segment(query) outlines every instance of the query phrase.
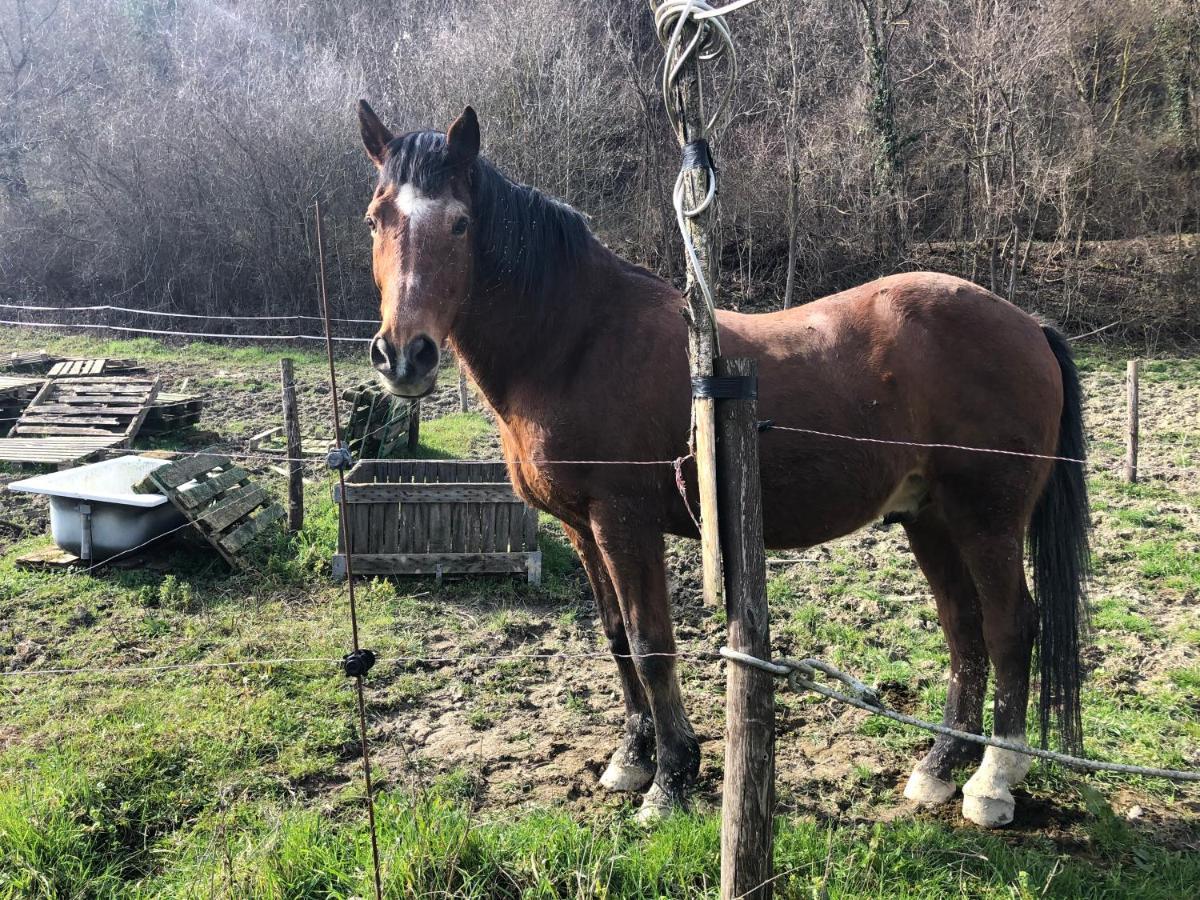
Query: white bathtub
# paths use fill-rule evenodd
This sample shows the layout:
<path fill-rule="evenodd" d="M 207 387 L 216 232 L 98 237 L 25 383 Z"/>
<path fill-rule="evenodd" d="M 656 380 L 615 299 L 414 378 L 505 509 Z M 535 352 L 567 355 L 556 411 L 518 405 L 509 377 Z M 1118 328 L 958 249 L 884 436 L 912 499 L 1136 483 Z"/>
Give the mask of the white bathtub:
<path fill-rule="evenodd" d="M 151 471 L 167 464 L 167 460 L 134 456 L 126 456 L 11 483 L 8 489 L 46 495 L 50 498 L 52 534 L 57 545 L 87 561 L 100 561 L 141 545 L 183 524 L 185 520 L 162 494 L 136 494 L 132 488 Z"/>

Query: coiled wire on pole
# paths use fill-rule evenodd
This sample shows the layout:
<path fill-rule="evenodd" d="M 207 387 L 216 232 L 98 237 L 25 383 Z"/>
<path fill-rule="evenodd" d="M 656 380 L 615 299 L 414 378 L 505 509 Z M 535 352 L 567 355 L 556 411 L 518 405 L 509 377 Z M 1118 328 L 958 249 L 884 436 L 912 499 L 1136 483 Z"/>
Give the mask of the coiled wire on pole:
<path fill-rule="evenodd" d="M 661 85 L 665 108 L 673 130 L 689 144 L 707 141 L 728 109 L 737 76 L 737 58 L 730 31 L 720 13 L 744 4 L 731 4 L 726 7 L 714 8 L 702 0 L 664 0 L 654 8 L 656 34 L 664 47 L 664 62 Z M 672 193 L 673 206 L 694 281 L 701 293 L 710 321 L 715 322 L 715 298 L 688 230 L 687 220 L 701 215 L 710 209 L 717 193 L 717 173 L 706 151 L 701 165 L 685 163 L 677 176 Z M 729 69 L 711 112 L 699 109 L 699 123 L 689 133 L 681 115 L 682 104 L 678 96 L 680 80 L 694 61 L 698 78 L 701 62 L 710 62 L 722 57 L 726 58 Z M 704 168 L 707 186 L 704 198 L 693 208 L 686 205 L 686 174 L 694 168 Z"/>

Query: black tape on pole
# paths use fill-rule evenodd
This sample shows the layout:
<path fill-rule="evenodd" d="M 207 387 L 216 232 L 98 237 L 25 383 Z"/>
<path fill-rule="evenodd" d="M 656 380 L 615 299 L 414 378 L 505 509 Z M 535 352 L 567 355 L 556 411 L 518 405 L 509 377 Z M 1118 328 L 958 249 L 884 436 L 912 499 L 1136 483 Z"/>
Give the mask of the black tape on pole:
<path fill-rule="evenodd" d="M 692 378 L 692 394 L 694 398 L 721 400 L 757 400 L 757 379 L 752 376 L 710 376 Z"/>
<path fill-rule="evenodd" d="M 684 144 L 682 150 L 682 161 L 681 168 L 685 171 L 692 169 L 703 169 L 715 171 L 715 164 L 709 143 L 704 139 L 697 139 Z"/>

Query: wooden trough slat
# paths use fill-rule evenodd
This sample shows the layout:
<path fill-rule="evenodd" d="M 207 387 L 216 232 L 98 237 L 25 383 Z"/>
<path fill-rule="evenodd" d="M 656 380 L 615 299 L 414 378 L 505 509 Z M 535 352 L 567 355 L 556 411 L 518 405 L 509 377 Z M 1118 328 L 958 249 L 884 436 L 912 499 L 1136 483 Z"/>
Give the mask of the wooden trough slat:
<path fill-rule="evenodd" d="M 139 491 L 161 491 L 233 567 L 245 568 L 238 556 L 252 540 L 285 515 L 284 510 L 272 501 L 267 491 L 251 482 L 248 474 L 225 456 L 214 454 L 187 458 L 152 471 L 138 487 Z"/>
<path fill-rule="evenodd" d="M 509 483 L 479 483 L 447 482 L 442 483 L 391 483 L 347 484 L 345 494 L 347 503 L 377 504 L 394 501 L 402 503 L 520 503 Z M 334 500 L 340 502 L 342 494 L 340 485 L 334 485 Z M 445 473 L 453 477 L 454 473 Z"/>
<path fill-rule="evenodd" d="M 353 557 L 355 575 L 408 574 L 413 575 L 462 574 L 531 574 L 530 554 L 525 552 L 499 553 L 494 552 L 480 553 L 423 553 L 361 554 L 356 552 Z"/>

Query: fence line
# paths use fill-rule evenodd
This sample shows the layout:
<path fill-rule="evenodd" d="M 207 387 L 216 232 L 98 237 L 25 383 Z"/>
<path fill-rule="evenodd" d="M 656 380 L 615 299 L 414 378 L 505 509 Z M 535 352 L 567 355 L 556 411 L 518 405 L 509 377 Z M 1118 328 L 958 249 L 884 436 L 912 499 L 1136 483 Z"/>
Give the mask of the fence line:
<path fill-rule="evenodd" d="M 137 315 L 175 318 L 229 321 L 284 321 L 305 320 L 321 322 L 323 317 L 303 314 L 281 315 L 247 316 L 194 314 L 106 305 L 58 306 L 0 303 L 0 309 L 9 309 L 23 311 L 78 312 L 85 311 L 111 311 Z M 364 324 L 379 325 L 379 319 L 330 318 L 331 322 L 346 324 Z"/>
<path fill-rule="evenodd" d="M 161 329 L 151 329 L 102 324 L 60 323 L 46 323 L 0 320 L 0 325 L 29 328 L 72 329 L 101 329 L 129 333 L 198 338 L 207 338 L 268 341 L 290 341 L 307 340 L 324 342 L 326 338 L 320 335 L 295 334 L 291 335 L 262 335 L 183 332 Z M 342 342 L 365 343 L 369 338 L 346 337 L 334 336 L 329 340 Z"/>

